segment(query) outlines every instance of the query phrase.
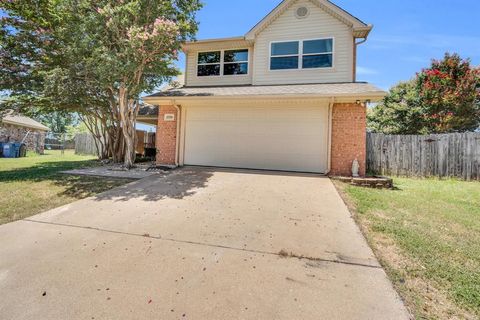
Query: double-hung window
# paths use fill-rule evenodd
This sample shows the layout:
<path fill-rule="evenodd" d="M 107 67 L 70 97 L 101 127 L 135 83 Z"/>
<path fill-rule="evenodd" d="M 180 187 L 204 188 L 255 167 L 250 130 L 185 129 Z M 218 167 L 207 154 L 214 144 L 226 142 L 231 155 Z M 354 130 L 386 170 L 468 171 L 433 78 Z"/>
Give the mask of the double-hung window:
<path fill-rule="evenodd" d="M 198 54 L 198 63 L 197 76 L 219 76 L 221 67 L 221 51 L 213 51 L 211 52 L 202 52 Z"/>
<path fill-rule="evenodd" d="M 299 41 L 294 41 L 290 42 L 280 42 L 271 44 L 271 57 L 270 66 L 271 70 L 294 69 L 298 69 L 299 65 Z"/>
<path fill-rule="evenodd" d="M 276 42 L 271 44 L 270 70 L 302 69 L 323 68 L 331 68 L 333 65 L 333 41 L 332 37 L 327 39 L 308 40 L 300 41 Z"/>
<path fill-rule="evenodd" d="M 247 75 L 248 71 L 249 49 L 240 49 L 238 50 L 230 50 L 206 52 L 202 52 L 198 53 L 197 76 L 201 77 L 210 76 L 218 76 L 223 75 L 227 76 L 238 75 Z"/>
<path fill-rule="evenodd" d="M 303 41 L 302 62 L 302 69 L 315 68 L 329 68 L 333 66 L 333 39 L 322 39 L 318 40 L 313 40 Z"/>
<path fill-rule="evenodd" d="M 243 49 L 241 50 L 228 50 L 224 51 L 224 62 L 223 67 L 224 65 L 223 75 L 243 75 L 248 74 L 248 58 L 249 54 L 248 49 Z"/>

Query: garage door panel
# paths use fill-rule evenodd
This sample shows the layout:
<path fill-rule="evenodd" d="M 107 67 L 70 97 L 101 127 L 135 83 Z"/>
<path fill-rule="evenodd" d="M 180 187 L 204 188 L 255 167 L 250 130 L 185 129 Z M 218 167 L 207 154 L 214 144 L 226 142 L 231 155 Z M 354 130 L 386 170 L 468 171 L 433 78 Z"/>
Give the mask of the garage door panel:
<path fill-rule="evenodd" d="M 198 106 L 187 108 L 185 126 L 185 139 L 184 162 L 188 165 L 199 165 L 246 168 L 294 171 L 316 172 L 323 173 L 327 171 L 328 105 L 307 106 L 273 107 L 262 106 L 250 107 L 230 105 L 223 107 Z"/>

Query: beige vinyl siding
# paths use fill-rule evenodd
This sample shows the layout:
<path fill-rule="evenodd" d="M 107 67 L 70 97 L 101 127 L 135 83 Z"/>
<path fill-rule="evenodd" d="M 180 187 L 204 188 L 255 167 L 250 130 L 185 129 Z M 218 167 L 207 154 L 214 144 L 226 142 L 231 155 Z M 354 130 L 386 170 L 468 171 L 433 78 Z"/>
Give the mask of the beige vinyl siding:
<path fill-rule="evenodd" d="M 256 37 L 255 41 L 253 85 L 281 84 L 316 83 L 343 82 L 353 82 L 353 61 L 354 49 L 352 29 L 344 23 L 333 17 L 314 4 L 307 0 L 299 0 L 281 15 Z M 300 40 L 305 40 L 334 37 L 334 67 L 327 69 L 269 70 L 270 64 L 270 42 Z M 302 19 L 296 18 L 295 11 L 299 6 L 306 6 L 310 11 L 309 17 Z"/>
<path fill-rule="evenodd" d="M 253 47 L 229 47 L 227 43 L 222 49 L 215 48 L 209 49 L 203 49 L 200 51 L 189 51 L 186 56 L 187 60 L 186 69 L 186 86 L 211 86 L 234 85 L 243 85 L 252 84 L 253 65 L 252 61 L 253 57 Z M 200 77 L 197 76 L 197 68 L 198 52 L 212 51 L 229 50 L 233 49 L 249 49 L 249 70 L 248 75 L 227 75 Z"/>

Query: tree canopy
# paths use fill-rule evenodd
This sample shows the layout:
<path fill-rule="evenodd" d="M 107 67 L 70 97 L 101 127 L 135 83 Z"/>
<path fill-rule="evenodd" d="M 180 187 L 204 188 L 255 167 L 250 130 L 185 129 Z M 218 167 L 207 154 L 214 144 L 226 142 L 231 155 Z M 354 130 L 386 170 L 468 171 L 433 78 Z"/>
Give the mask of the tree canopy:
<path fill-rule="evenodd" d="M 423 134 L 474 131 L 480 128 L 480 68 L 472 66 L 469 60 L 462 59 L 458 54 L 446 54 L 443 60 L 433 60 L 431 66 L 418 73 L 415 78 L 407 82 L 403 82 L 392 88 L 382 102 L 369 111 L 368 118 L 368 126 L 371 131 L 389 134 Z"/>
<path fill-rule="evenodd" d="M 179 72 L 174 64 L 183 41 L 194 38 L 198 25 L 195 14 L 202 7 L 199 0 L 34 0 L 30 1 L 3 1 L 2 8 L 8 14 L 0 20 L 0 91 L 8 92 L 8 96 L 2 104 L 3 108 L 25 109 L 33 106 L 48 111 L 66 110 L 76 112 L 90 119 L 92 129 L 101 126 L 103 131 L 96 134 L 110 137 L 110 153 L 116 158 L 123 158 L 127 167 L 132 166 L 135 156 L 134 146 L 136 116 L 139 110 L 141 93 L 150 93 Z"/>

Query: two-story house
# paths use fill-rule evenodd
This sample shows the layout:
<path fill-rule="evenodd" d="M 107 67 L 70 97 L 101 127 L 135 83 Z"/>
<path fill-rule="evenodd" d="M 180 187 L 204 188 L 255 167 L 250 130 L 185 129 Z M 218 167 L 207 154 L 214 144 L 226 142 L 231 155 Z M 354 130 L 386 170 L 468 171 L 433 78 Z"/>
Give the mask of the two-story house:
<path fill-rule="evenodd" d="M 366 40 L 372 27 L 327 0 L 285 0 L 242 37 L 238 37 L 187 42 L 183 47 L 186 56 L 185 83 L 183 87 L 168 89 L 145 98 L 145 103 L 159 107 L 157 122 L 157 165 L 193 165 L 307 172 L 350 176 L 353 160 L 358 159 L 361 174 L 365 174 L 366 150 L 366 103 L 380 100 L 386 93 L 367 83 L 356 82 L 356 54 L 358 46 Z"/>

